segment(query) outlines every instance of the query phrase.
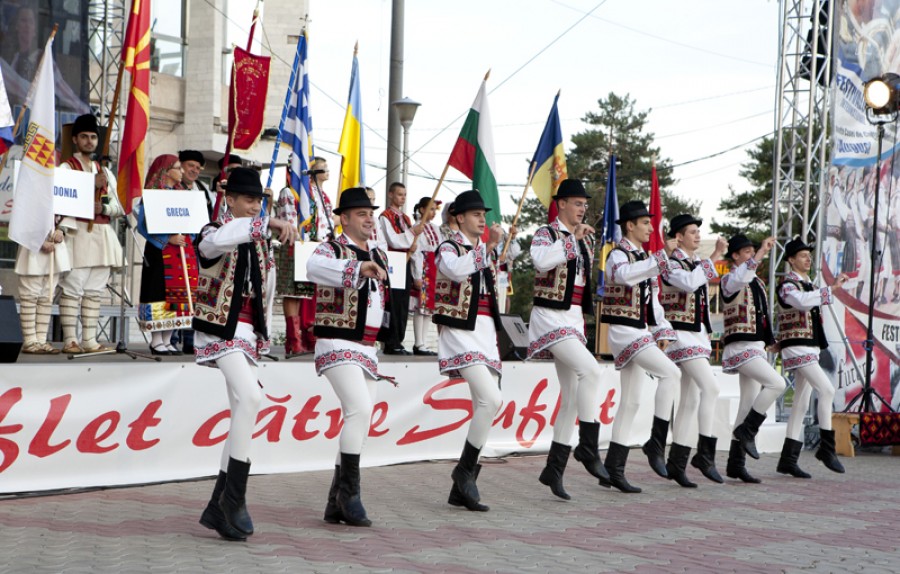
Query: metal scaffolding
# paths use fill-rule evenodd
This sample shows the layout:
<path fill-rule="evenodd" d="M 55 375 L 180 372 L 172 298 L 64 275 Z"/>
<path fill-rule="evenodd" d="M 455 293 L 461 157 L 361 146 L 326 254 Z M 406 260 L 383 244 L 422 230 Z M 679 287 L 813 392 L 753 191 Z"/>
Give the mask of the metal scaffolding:
<path fill-rule="evenodd" d="M 127 9 L 124 0 L 90 0 L 88 7 L 89 83 L 89 102 L 94 112 L 98 114 L 100 123 L 104 125 L 108 125 L 116 83 L 127 18 Z M 113 164 L 117 163 L 119 147 L 119 139 L 121 115 L 117 113 L 113 119 L 110 140 L 110 154 Z"/>

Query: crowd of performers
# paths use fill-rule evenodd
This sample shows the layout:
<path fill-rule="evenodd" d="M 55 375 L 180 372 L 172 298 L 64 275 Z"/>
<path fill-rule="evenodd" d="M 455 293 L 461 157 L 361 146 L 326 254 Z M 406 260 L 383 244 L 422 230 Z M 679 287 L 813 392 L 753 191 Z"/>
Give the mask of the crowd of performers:
<path fill-rule="evenodd" d="M 329 381 L 342 406 L 343 424 L 323 520 L 363 527 L 372 524 L 362 503 L 360 462 L 370 425 L 378 381 L 392 379 L 379 372 L 378 342 L 386 354 L 436 355 L 440 373 L 466 380 L 472 401 L 472 414 L 459 460 L 452 470 L 448 504 L 474 511 L 488 511 L 479 494 L 480 456 L 501 403 L 502 366 L 497 341 L 509 263 L 518 253 L 504 250 L 507 235 L 499 225 L 486 226 L 487 208 L 477 190 L 462 192 L 448 206 L 424 197 L 414 208 L 415 223 L 404 212 L 406 187 L 393 183 L 387 195 L 390 205 L 376 218 L 373 189 L 344 189 L 334 208 L 326 194 L 317 193 L 319 244 L 306 263 L 308 283 L 293 282 L 293 248 L 298 237 L 297 202 L 289 188 L 273 199 L 271 212 L 263 209 L 264 191 L 258 173 L 229 158 L 228 180 L 215 185 L 225 193 L 218 214 L 195 236 L 149 234 L 140 204 L 135 209 L 138 231 L 146 238 L 139 318 L 156 354 L 170 353 L 173 332 L 192 326 L 195 361 L 222 372 L 231 409 L 230 426 L 213 492 L 199 522 L 229 540 L 244 540 L 255 531 L 246 504 L 252 435 L 262 397 L 256 364 L 270 349 L 272 307 L 276 293 L 284 297 L 288 353 L 313 352 L 316 373 Z M 756 271 L 774 245 L 771 237 L 757 247 L 744 235 L 718 240 L 710 258 L 699 257 L 701 219 L 687 213 L 671 218 L 665 248 L 649 254 L 641 247 L 654 231 L 646 204 L 632 200 L 619 207 L 622 241 L 607 255 L 601 322 L 608 324 L 609 346 L 621 378 L 621 393 L 605 462 L 599 450 L 601 368 L 586 343 L 584 315 L 593 314 L 594 228 L 583 222 L 590 198 L 580 180 L 563 180 L 555 197 L 559 217 L 535 232 L 529 249 L 535 272 L 527 358 L 552 358 L 560 384 L 560 405 L 545 466 L 537 478 L 554 496 L 569 500 L 563 479 L 570 453 L 602 485 L 628 494 L 642 491 L 626 479 L 629 436 L 649 374 L 656 386 L 651 433 L 641 450 L 654 473 L 687 488 L 697 487 L 688 474 L 688 462 L 711 482 L 725 482 L 717 468 L 713 418 L 719 390 L 711 365 L 708 283 L 718 276 L 713 261 L 727 255 L 734 265 L 720 281 L 725 317 L 723 371 L 740 376 L 740 405 L 732 433 L 725 475 L 749 483 L 761 482 L 747 470 L 746 457 L 760 458 L 754 441 L 770 407 L 785 390 L 785 380 L 769 364 L 766 352 L 776 347 L 796 381 L 793 406 L 777 471 L 799 478 L 811 478 L 799 465 L 803 419 L 815 389 L 821 442 L 815 456 L 832 472 L 845 472 L 836 455 L 831 419 L 833 385 L 818 364 L 819 351 L 827 346 L 820 313 L 849 278 L 841 272 L 830 287 L 815 287 L 809 279 L 812 248 L 796 238 L 784 246 L 791 272 L 780 281 L 773 303 Z M 109 221 L 124 212 L 116 200 L 113 175 L 90 158 L 97 144 L 96 120 L 82 115 L 72 130 L 77 153 L 65 166 L 96 173 L 96 215 L 93 221 L 61 219 L 39 254 L 20 250 L 16 268 L 21 278 L 22 318 L 28 348 L 53 349 L 45 342 L 50 302 L 46 274 L 66 272 L 60 279 L 64 352 L 96 351 L 96 317 L 111 268 L 121 265 L 121 250 Z M 147 188 L 206 191 L 211 213 L 216 195 L 195 181 L 205 160 L 197 151 L 158 157 L 148 172 Z M 388 251 L 407 253 L 407 289 L 393 289 L 388 274 Z M 415 344 L 411 353 L 401 346 L 408 312 L 414 313 Z M 327 163 L 317 157 L 311 171 L 317 192 L 328 176 Z M 424 333 L 429 317 L 438 329 L 437 353 L 426 348 Z M 775 335 L 769 321 L 771 303 L 781 329 Z M 81 341 L 76 338 L 75 321 L 80 310 L 83 324 Z M 187 281 L 192 290 L 194 314 L 187 312 Z M 179 265 L 183 250 L 189 264 Z M 666 454 L 670 426 L 673 440 Z"/>

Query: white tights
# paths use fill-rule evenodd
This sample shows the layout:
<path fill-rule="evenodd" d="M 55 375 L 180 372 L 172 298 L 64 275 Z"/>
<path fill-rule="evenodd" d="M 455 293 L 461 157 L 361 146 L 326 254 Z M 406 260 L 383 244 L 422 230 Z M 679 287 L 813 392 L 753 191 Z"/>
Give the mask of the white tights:
<path fill-rule="evenodd" d="M 686 447 L 694 444 L 696 437 L 692 437 L 693 421 L 698 421 L 698 431 L 701 436 L 711 437 L 713 432 L 715 407 L 719 392 L 719 388 L 709 362 L 707 358 L 698 358 L 684 361 L 678 364 L 682 372 L 680 404 L 674 420 L 673 441 Z"/>
<path fill-rule="evenodd" d="M 667 358 L 663 351 L 654 345 L 646 348 L 633 357 L 630 361 L 620 372 L 620 383 L 621 393 L 618 410 L 612 428 L 612 442 L 627 444 L 633 422 L 639 408 L 642 388 L 646 381 L 645 371 L 657 378 L 657 387 L 654 404 L 654 416 L 664 420 L 670 420 L 681 374 L 679 368 Z"/>
<path fill-rule="evenodd" d="M 352 454 L 360 454 L 368 436 L 374 404 L 376 389 L 376 381 L 366 376 L 365 372 L 360 367 L 353 365 L 343 365 L 330 368 L 323 373 L 331 384 L 340 401 L 344 421 L 339 440 L 338 462 L 341 453 Z"/>
<path fill-rule="evenodd" d="M 601 369 L 595 358 L 578 339 L 566 339 L 548 348 L 553 355 L 560 386 L 561 404 L 553 429 L 553 441 L 562 444 L 569 444 L 573 433 L 576 414 L 580 421 L 596 422 L 599 410 L 599 393 Z"/>
<path fill-rule="evenodd" d="M 220 463 L 221 470 L 226 471 L 229 457 L 248 463 L 253 431 L 262 398 L 262 392 L 258 382 L 256 365 L 252 364 L 243 353 L 233 352 L 216 359 L 216 364 L 225 377 L 231 413 L 231 423 Z"/>
<path fill-rule="evenodd" d="M 419 348 L 425 348 L 425 334 L 427 325 L 430 319 L 430 317 L 415 311 L 413 315 L 414 339 L 414 347 Z"/>
<path fill-rule="evenodd" d="M 784 391 L 786 385 L 783 377 L 762 357 L 757 357 L 738 367 L 740 391 L 740 399 L 735 426 L 743 422 L 751 408 L 758 413 L 764 415 L 772 405 Z"/>
<path fill-rule="evenodd" d="M 791 413 L 787 423 L 787 439 L 800 440 L 803 428 L 803 420 L 808 409 L 813 388 L 818 394 L 818 408 L 817 413 L 820 430 L 832 430 L 832 411 L 835 391 L 831 382 L 826 374 L 816 362 L 794 370 L 795 379 L 794 398 Z"/>
<path fill-rule="evenodd" d="M 472 399 L 473 412 L 466 440 L 473 446 L 480 450 L 486 442 L 495 415 L 499 409 L 502 401 L 499 385 L 499 377 L 485 365 L 476 365 L 459 369 L 460 374 L 468 383 Z"/>

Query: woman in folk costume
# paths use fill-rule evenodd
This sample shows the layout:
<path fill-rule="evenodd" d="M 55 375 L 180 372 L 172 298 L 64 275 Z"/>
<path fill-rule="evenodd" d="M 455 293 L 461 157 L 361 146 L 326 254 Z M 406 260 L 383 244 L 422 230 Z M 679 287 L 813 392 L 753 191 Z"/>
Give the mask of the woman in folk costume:
<path fill-rule="evenodd" d="M 317 308 L 315 331 L 316 335 L 315 362 L 317 374 L 327 378 L 340 401 L 344 421 L 339 440 L 340 446 L 324 516 L 325 522 L 367 527 L 371 524 L 361 500 L 360 479 L 360 455 L 368 435 L 376 394 L 376 382 L 380 379 L 391 379 L 379 374 L 375 343 L 389 338 L 390 288 L 387 273 L 387 256 L 371 238 L 375 225 L 374 207 L 363 187 L 343 190 L 334 213 L 339 216 L 343 232 L 336 239 L 320 244 L 307 263 L 308 278 L 317 284 L 316 301 Z"/>
<path fill-rule="evenodd" d="M 768 299 L 764 282 L 757 277 L 757 269 L 774 245 L 774 238 L 766 238 L 758 250 L 745 235 L 739 234 L 729 239 L 727 255 L 733 262 L 730 272 L 721 278 L 720 287 L 724 304 L 724 337 L 723 372 L 739 374 L 740 400 L 727 462 L 726 476 L 750 483 L 761 483 L 746 470 L 745 453 L 755 459 L 759 458 L 754 439 L 766 417 L 766 412 L 784 391 L 786 385 L 782 376 L 776 372 L 768 362 L 766 347 L 773 345 L 775 341 L 771 326 Z"/>
<path fill-rule="evenodd" d="M 670 323 L 666 320 L 659 299 L 658 277 L 668 262 L 665 248 L 649 255 L 642 247 L 654 232 L 651 214 L 644 203 L 636 200 L 624 203 L 619 210 L 619 218 L 616 223 L 620 226 L 623 238 L 609 254 L 605 266 L 605 282 L 601 321 L 609 325 L 608 336 L 610 348 L 615 358 L 614 364 L 620 375 L 621 396 L 612 429 L 612 435 L 606 465 L 612 485 L 625 493 L 639 493 L 642 489 L 629 483 L 624 473 L 629 451 L 628 442 L 639 407 L 642 390 L 649 374 L 658 379 L 654 402 L 654 415 L 650 439 L 641 447 L 652 469 L 661 477 L 668 478 L 665 460 L 665 450 L 672 411 L 680 380 L 680 369 L 663 353 L 676 335 Z M 670 239 L 666 247 L 674 249 L 674 240 Z"/>
<path fill-rule="evenodd" d="M 439 369 L 442 374 L 462 377 L 468 384 L 472 399 L 472 415 L 462 455 L 452 474 L 453 484 L 447 503 L 456 506 L 463 506 L 472 511 L 487 511 L 490 507 L 481 504 L 476 482 L 481 466 L 477 463 L 495 416 L 501 405 L 500 378 L 502 368 L 496 339 L 500 321 L 496 290 L 496 263 L 493 252 L 499 243 L 502 231 L 498 223 L 490 227 L 488 242 L 481 241 L 486 227 L 485 214 L 489 211 L 478 191 L 470 190 L 457 195 L 452 213 L 459 226 L 459 231 L 450 235 L 440 246 L 437 260 L 436 307 L 433 321 L 438 325 L 439 343 Z"/>
<path fill-rule="evenodd" d="M 817 415 L 822 442 L 815 456 L 829 469 L 842 474 L 844 469 L 835 452 L 835 438 L 832 426 L 832 413 L 835 390 L 831 381 L 819 365 L 819 351 L 828 347 L 822 323 L 821 306 L 833 304 L 835 290 L 840 290 L 849 278 L 841 273 L 831 287 L 816 288 L 810 280 L 808 274 L 812 266 L 812 248 L 796 237 L 785 245 L 784 256 L 792 269 L 777 286 L 777 341 L 780 348 L 784 369 L 793 372 L 795 379 L 793 407 L 787 425 L 786 438 L 777 468 L 778 472 L 800 478 L 812 478 L 797 465 L 802 447 L 803 420 L 807 412 L 813 389 L 818 393 Z"/>
<path fill-rule="evenodd" d="M 423 233 L 416 238 L 416 249 L 412 257 L 412 270 L 413 284 L 410 290 L 410 308 L 414 319 L 414 340 L 413 355 L 434 356 L 437 354 L 425 346 L 425 336 L 429 317 L 434 314 L 435 300 L 435 285 L 437 273 L 436 259 L 437 249 L 444 239 L 439 227 L 433 221 L 442 202 L 437 200 L 431 201 L 431 197 L 422 197 L 413 209 L 415 220 L 424 222 Z"/>
<path fill-rule="evenodd" d="M 195 360 L 200 365 L 219 368 L 225 378 L 230 408 L 230 425 L 220 461 L 220 470 L 209 502 L 200 519 L 201 524 L 216 531 L 226 540 L 244 540 L 255 531 L 245 503 L 250 463 L 251 438 L 262 396 L 261 386 L 257 377 L 257 363 L 261 355 L 269 353 L 268 331 L 272 305 L 274 282 L 274 265 L 271 252 L 270 231 L 277 231 L 283 243 L 294 241 L 297 236 L 296 228 L 287 222 L 269 217 L 262 213 L 262 201 L 265 196 L 257 172 L 240 166 L 230 173 L 224 200 L 229 210 L 223 220 L 205 225 L 196 239 L 200 268 L 200 279 L 196 294 L 193 326 L 195 330 Z"/>
<path fill-rule="evenodd" d="M 180 351 L 170 343 L 173 330 L 190 328 L 192 319 L 189 312 L 188 297 L 192 295 L 186 289 L 185 272 L 181 257 L 183 247 L 191 291 L 197 286 L 197 262 L 193 244 L 193 235 L 175 234 L 151 234 L 148 230 L 144 206 L 142 201 L 134 209 L 138 232 L 147 240 L 144 249 L 144 266 L 142 270 L 138 322 L 141 330 L 151 333 L 150 351 L 154 355 L 181 355 Z M 178 156 L 167 154 L 156 157 L 150 168 L 145 182 L 145 189 L 182 190 L 181 179 L 182 170 Z"/>
<path fill-rule="evenodd" d="M 667 476 L 683 487 L 694 488 L 698 486 L 688 479 L 685 472 L 693 441 L 694 421 L 698 422 L 697 452 L 690 463 L 710 480 L 719 483 L 724 482 L 715 466 L 715 454 L 717 439 L 713 434 L 715 407 L 720 390 L 709 362 L 711 353 L 708 290 L 708 282 L 718 276 L 713 262 L 722 256 L 727 248 L 727 241 L 719 237 L 711 257 L 701 260 L 696 252 L 700 244 L 700 227 L 702 220 L 687 213 L 672 218 L 668 237 L 677 239 L 678 247 L 672 253 L 661 276 L 663 281 L 661 301 L 667 319 L 675 330 L 676 340 L 667 347 L 666 354 L 682 370 L 680 403 L 673 424 L 673 440 L 667 463 Z"/>
<path fill-rule="evenodd" d="M 563 475 L 571 449 L 570 443 L 577 416 L 579 427 L 579 440 L 574 456 L 604 487 L 610 487 L 609 477 L 598 452 L 599 422 L 599 390 L 601 370 L 596 359 L 586 346 L 584 314 L 592 314 L 590 278 L 594 251 L 593 228 L 583 222 L 589 199 L 581 180 L 567 179 L 562 181 L 554 197 L 559 211 L 558 217 L 549 225 L 541 227 L 533 236 L 530 252 L 535 268 L 534 305 L 530 316 L 528 358 L 535 358 L 547 352 L 552 354 L 560 384 L 561 404 L 554 426 L 553 438 L 546 465 L 539 478 L 540 482 L 550 487 L 553 494 L 566 500 L 570 499 L 563 486 Z"/>

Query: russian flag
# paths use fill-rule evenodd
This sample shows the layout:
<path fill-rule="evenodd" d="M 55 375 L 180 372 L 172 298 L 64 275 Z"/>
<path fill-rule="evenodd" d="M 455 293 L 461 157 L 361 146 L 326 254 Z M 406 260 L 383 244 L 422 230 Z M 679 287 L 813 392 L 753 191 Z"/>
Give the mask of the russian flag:
<path fill-rule="evenodd" d="M 2 76 L 2 72 L 0 72 L 0 154 L 6 153 L 12 146 L 14 142 L 14 135 L 13 130 L 15 123 L 13 119 L 6 89 Z"/>

